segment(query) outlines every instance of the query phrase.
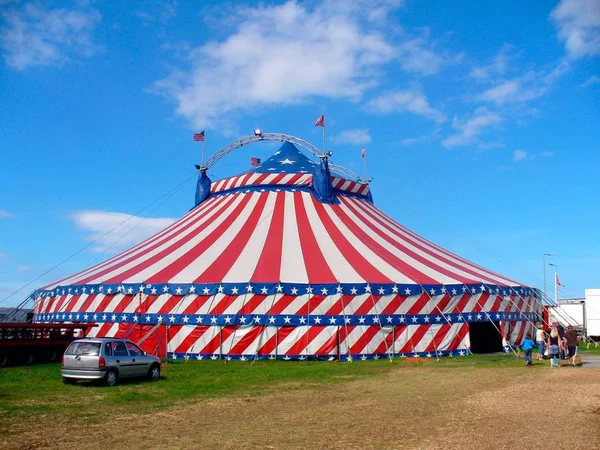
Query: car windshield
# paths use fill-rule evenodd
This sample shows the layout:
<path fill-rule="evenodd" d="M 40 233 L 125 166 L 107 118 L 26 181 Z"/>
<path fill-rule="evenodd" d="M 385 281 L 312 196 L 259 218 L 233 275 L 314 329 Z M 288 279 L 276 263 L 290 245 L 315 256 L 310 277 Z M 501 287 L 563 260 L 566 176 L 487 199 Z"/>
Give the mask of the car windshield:
<path fill-rule="evenodd" d="M 100 353 L 101 344 L 94 342 L 73 342 L 68 348 L 64 354 L 71 355 L 89 355 L 98 356 Z"/>

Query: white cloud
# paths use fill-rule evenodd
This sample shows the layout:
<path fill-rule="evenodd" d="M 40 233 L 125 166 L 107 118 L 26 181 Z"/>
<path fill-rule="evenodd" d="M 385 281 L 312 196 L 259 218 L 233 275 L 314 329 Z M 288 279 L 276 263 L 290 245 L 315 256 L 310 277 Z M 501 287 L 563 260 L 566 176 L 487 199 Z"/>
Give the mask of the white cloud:
<path fill-rule="evenodd" d="M 405 138 L 399 141 L 399 145 L 404 146 L 410 146 L 421 143 L 426 142 L 430 142 L 439 139 L 439 129 L 435 129 L 433 132 L 421 136 Z"/>
<path fill-rule="evenodd" d="M 18 267 L 17 266 L 17 271 L 20 272 L 25 272 L 30 270 L 31 268 L 31 266 L 27 265 L 23 265 Z"/>
<path fill-rule="evenodd" d="M 513 57 L 509 52 L 512 46 L 504 44 L 497 55 L 492 60 L 490 64 L 474 68 L 468 75 L 478 81 L 486 81 L 493 77 L 505 74 L 510 67 Z"/>
<path fill-rule="evenodd" d="M 550 85 L 553 81 L 551 74 L 542 74 L 533 72 L 529 72 L 522 77 L 506 80 L 501 80 L 496 84 L 479 95 L 476 100 L 493 103 L 500 105 L 511 103 L 523 103 L 539 97 L 546 93 L 550 89 Z M 532 112 L 536 112 L 535 108 Z"/>
<path fill-rule="evenodd" d="M 428 137 L 429 136 L 418 136 L 420 137 L 415 137 L 405 138 L 400 141 L 400 145 L 405 146 L 409 146 L 417 144 L 422 142 L 426 142 Z"/>
<path fill-rule="evenodd" d="M 232 24 L 236 27 L 226 38 L 209 42 L 201 46 L 184 51 L 188 67 L 172 70 L 168 76 L 153 83 L 154 91 L 175 102 L 178 114 L 188 119 L 193 126 L 199 128 L 226 121 L 228 116 L 258 108 L 302 103 L 316 97 L 357 101 L 368 90 L 378 85 L 385 66 L 400 60 L 409 70 L 431 72 L 440 67 L 433 57 L 430 67 L 410 58 L 426 46 L 425 38 L 396 45 L 391 40 L 399 37 L 384 26 L 386 17 L 392 10 L 401 6 L 400 2 L 376 0 L 356 2 L 325 1 L 318 3 L 314 7 L 292 1 L 277 5 L 262 5 L 251 8 L 239 7 L 233 11 L 220 31 Z"/>
<path fill-rule="evenodd" d="M 161 23 L 163 24 L 168 22 L 175 18 L 177 14 L 177 3 L 174 1 L 169 1 L 165 2 L 147 2 L 140 4 L 146 9 L 135 11 L 134 15 L 141 19 L 145 27 L 146 26 L 152 26 Z"/>
<path fill-rule="evenodd" d="M 363 1 L 354 1 L 355 8 L 363 12 L 367 11 L 367 19 L 369 22 L 382 23 L 387 23 L 391 13 L 396 9 L 404 6 L 404 0 L 390 0 L 381 2 Z M 350 0 L 349 0 L 344 3 L 349 4 L 354 3 Z"/>
<path fill-rule="evenodd" d="M 178 103 L 178 113 L 190 119 L 195 126 L 202 126 L 218 118 L 221 114 L 266 105 L 277 105 L 298 103 L 311 96 L 321 96 L 335 98 L 358 98 L 368 88 L 374 85 L 371 70 L 390 60 L 394 52 L 381 33 L 361 29 L 357 20 L 345 10 L 329 15 L 318 9 L 312 12 L 292 1 L 282 5 L 259 7 L 248 11 L 237 31 L 222 42 L 213 41 L 190 52 L 193 66 L 189 72 L 174 72 L 171 76 L 156 83 L 155 87 Z"/>
<path fill-rule="evenodd" d="M 477 96 L 475 100 L 494 103 L 497 105 L 502 105 L 512 103 L 524 103 L 537 98 L 545 94 L 556 84 L 557 80 L 569 70 L 569 64 L 562 59 L 557 62 L 543 67 L 539 70 L 530 70 L 520 76 L 509 79 L 488 80 L 492 86 Z"/>
<path fill-rule="evenodd" d="M 84 210 L 73 213 L 70 217 L 78 228 L 87 232 L 87 240 L 93 241 L 98 239 L 93 248 L 94 251 L 101 252 L 110 250 L 111 253 L 126 249 L 155 234 L 173 223 L 177 219 L 167 218 L 143 218 L 123 213 L 92 210 Z"/>
<path fill-rule="evenodd" d="M 525 160 L 528 156 L 528 152 L 521 150 L 518 149 L 513 152 L 513 162 L 519 162 Z"/>
<path fill-rule="evenodd" d="M 592 56 L 600 54 L 600 2 L 597 0 L 562 0 L 551 13 L 550 16 L 559 30 L 559 38 L 564 41 L 567 53 L 571 58 L 576 59 L 588 56 Z"/>
<path fill-rule="evenodd" d="M 525 72 L 517 61 L 519 54 L 515 53 L 511 45 L 504 44 L 498 53 L 489 64 L 477 67 L 469 72 L 469 77 L 482 84 L 486 84 L 488 88 L 471 98 L 476 101 L 488 102 L 501 105 L 524 103 L 546 94 L 569 69 L 569 63 L 566 57 L 537 68 L 530 66 Z"/>
<path fill-rule="evenodd" d="M 8 254 L 6 253 L 0 252 L 0 259 L 4 259 L 8 257 Z"/>
<path fill-rule="evenodd" d="M 92 56 L 100 47 L 93 43 L 91 34 L 100 21 L 100 14 L 94 10 L 78 10 L 62 8 L 52 9 L 44 9 L 37 3 L 28 3 L 19 8 L 7 9 L 0 14 L 4 21 L 3 30 L 0 34 L 0 45 L 3 51 L 6 64 L 13 69 L 22 70 L 34 66 L 49 66 L 62 64 L 73 55 Z"/>
<path fill-rule="evenodd" d="M 477 149 L 482 150 L 489 150 L 497 148 L 504 148 L 505 144 L 501 141 L 490 141 L 488 142 L 482 142 L 478 143 L 477 148 Z"/>
<path fill-rule="evenodd" d="M 582 85 L 579 86 L 583 88 L 600 83 L 600 77 L 595 75 L 592 75 Z"/>
<path fill-rule="evenodd" d="M 417 115 L 423 116 L 438 123 L 443 123 L 446 119 L 443 113 L 431 106 L 427 98 L 421 93 L 408 90 L 403 90 L 399 91 L 392 91 L 386 92 L 368 102 L 367 109 L 372 112 L 382 114 L 388 114 L 396 112 L 408 112 Z"/>
<path fill-rule="evenodd" d="M 398 49 L 400 53 L 399 56 L 400 65 L 405 72 L 416 73 L 423 75 L 431 75 L 437 73 L 446 61 L 442 56 L 437 53 L 432 49 L 428 47 L 427 41 L 423 38 L 418 38 L 407 41 L 401 44 Z"/>
<path fill-rule="evenodd" d="M 503 103 L 509 99 L 515 98 L 515 94 L 519 94 L 521 89 L 520 84 L 518 80 L 511 80 L 500 83 L 496 86 L 487 90 L 480 95 L 478 99 L 485 101 L 490 101 L 498 103 Z"/>
<path fill-rule="evenodd" d="M 331 138 L 332 142 L 340 144 L 355 144 L 360 145 L 369 143 L 372 141 L 368 129 L 351 129 L 343 131 L 337 135 Z"/>
<path fill-rule="evenodd" d="M 6 210 L 0 209 L 0 218 L 9 218 L 14 217 L 14 214 Z"/>
<path fill-rule="evenodd" d="M 465 122 L 460 121 L 458 117 L 454 117 L 452 125 L 458 132 L 448 137 L 442 141 L 442 145 L 447 148 L 469 145 L 476 140 L 479 135 L 487 129 L 498 126 L 503 120 L 500 115 L 483 107 L 476 110 L 473 117 Z"/>

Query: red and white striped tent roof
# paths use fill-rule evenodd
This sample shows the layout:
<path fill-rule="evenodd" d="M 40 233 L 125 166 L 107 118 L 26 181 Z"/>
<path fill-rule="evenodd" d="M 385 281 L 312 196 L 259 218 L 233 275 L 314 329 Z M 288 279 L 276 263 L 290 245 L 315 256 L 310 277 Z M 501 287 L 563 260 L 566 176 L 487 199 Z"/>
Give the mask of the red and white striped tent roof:
<path fill-rule="evenodd" d="M 490 322 L 508 342 L 518 342 L 539 316 L 540 311 L 537 291 L 470 262 L 416 235 L 373 205 L 369 183 L 330 173 L 326 156 L 318 163 L 311 161 L 288 141 L 276 153 L 255 169 L 211 184 L 201 167 L 195 208 L 163 231 L 128 250 L 90 268 L 36 291 L 34 313 L 36 322 L 92 321 L 99 325 L 92 332 L 94 336 L 141 338 L 144 334 L 156 331 L 155 342 L 145 341 L 146 350 L 172 357 L 217 358 L 348 359 L 376 359 L 384 355 L 459 356 L 471 351 L 471 322 Z"/>
<path fill-rule="evenodd" d="M 381 211 L 371 202 L 368 184 L 331 176 L 338 202 L 321 204 L 309 189 L 313 180 L 311 163 L 293 144 L 287 143 L 258 172 L 253 171 L 212 183 L 210 197 L 163 231 L 130 249 L 86 270 L 52 284 L 39 291 L 48 294 L 55 290 L 93 288 L 118 292 L 138 292 L 153 288 L 160 292 L 184 295 L 191 292 L 232 292 L 242 293 L 256 290 L 292 293 L 308 286 L 352 292 L 363 290 L 368 286 L 382 290 L 401 289 L 416 292 L 424 288 L 483 289 L 487 286 L 505 288 L 513 287 L 526 288 L 517 282 L 468 261 L 432 243 L 409 230 Z M 290 173 L 287 161 L 301 160 L 305 170 Z M 271 170 L 274 162 L 285 161 L 280 171 Z"/>

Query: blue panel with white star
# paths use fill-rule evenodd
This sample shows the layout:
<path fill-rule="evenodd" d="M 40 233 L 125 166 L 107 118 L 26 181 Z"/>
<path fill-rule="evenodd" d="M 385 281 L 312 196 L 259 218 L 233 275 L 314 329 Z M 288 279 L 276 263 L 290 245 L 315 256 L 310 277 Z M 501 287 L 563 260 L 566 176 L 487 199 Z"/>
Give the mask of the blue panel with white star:
<path fill-rule="evenodd" d="M 285 142 L 276 153 L 265 161 L 258 167 L 250 170 L 249 172 L 262 173 L 274 173 L 313 174 L 316 166 L 316 163 L 307 158 L 299 149 L 289 142 Z"/>

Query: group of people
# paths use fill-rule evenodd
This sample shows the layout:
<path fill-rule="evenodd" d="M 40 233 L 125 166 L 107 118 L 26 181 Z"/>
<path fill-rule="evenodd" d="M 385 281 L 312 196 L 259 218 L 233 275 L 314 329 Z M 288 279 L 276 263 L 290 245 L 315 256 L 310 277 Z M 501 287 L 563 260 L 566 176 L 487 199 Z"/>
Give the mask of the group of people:
<path fill-rule="evenodd" d="M 569 359 L 569 365 L 576 366 L 576 360 L 579 338 L 576 332 L 570 324 L 566 332 L 561 324 L 557 323 L 553 323 L 550 333 L 546 333 L 542 324 L 538 325 L 536 331 L 536 338 L 534 343 L 531 333 L 527 333 L 522 345 L 522 347 L 525 352 L 525 361 L 528 366 L 533 365 L 532 356 L 533 349 L 537 347 L 538 351 L 537 356 L 537 360 L 543 360 L 546 355 L 549 358 L 551 367 L 559 367 L 558 359 Z"/>

